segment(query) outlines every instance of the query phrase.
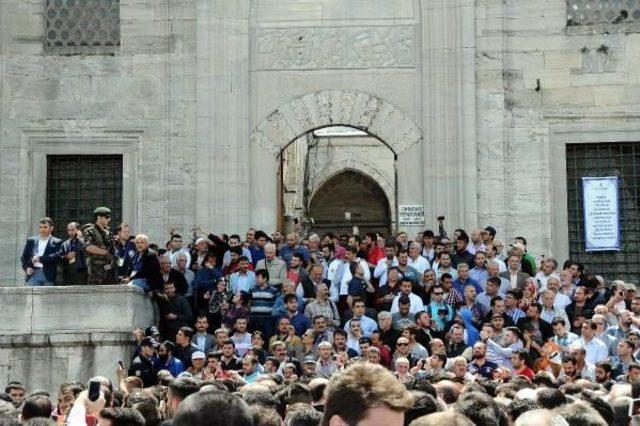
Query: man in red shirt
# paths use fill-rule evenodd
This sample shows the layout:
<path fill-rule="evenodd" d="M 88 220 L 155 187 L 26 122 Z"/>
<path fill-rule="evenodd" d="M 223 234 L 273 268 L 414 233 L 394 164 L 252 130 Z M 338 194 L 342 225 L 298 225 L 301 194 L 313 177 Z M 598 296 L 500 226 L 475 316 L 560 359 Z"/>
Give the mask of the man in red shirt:
<path fill-rule="evenodd" d="M 376 234 L 372 233 L 367 233 L 364 238 L 364 242 L 366 246 L 367 253 L 366 260 L 370 267 L 374 268 L 379 260 L 385 257 L 384 250 L 378 246 L 377 242 L 377 238 Z"/>
<path fill-rule="evenodd" d="M 381 331 L 376 329 L 371 335 L 371 345 L 379 350 L 380 354 L 380 363 L 387 368 L 391 368 L 392 364 L 392 355 L 389 347 L 382 342 Z"/>
<path fill-rule="evenodd" d="M 525 362 L 527 351 L 523 349 L 520 349 L 513 352 L 511 356 L 511 361 L 515 374 L 524 376 L 530 379 L 534 378 L 534 372 L 527 366 Z"/>

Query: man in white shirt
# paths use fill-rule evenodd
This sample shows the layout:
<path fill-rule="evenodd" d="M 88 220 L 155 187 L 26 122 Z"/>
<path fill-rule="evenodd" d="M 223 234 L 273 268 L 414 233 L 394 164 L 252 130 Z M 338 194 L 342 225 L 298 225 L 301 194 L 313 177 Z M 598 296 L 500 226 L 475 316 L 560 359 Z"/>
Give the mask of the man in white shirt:
<path fill-rule="evenodd" d="M 483 241 L 482 235 L 484 230 L 478 228 L 471 230 L 470 239 L 470 243 L 467 248 L 470 253 L 475 255 L 479 251 L 486 252 L 486 246 Z"/>
<path fill-rule="evenodd" d="M 391 308 L 389 313 L 393 314 L 399 312 L 398 303 L 400 297 L 404 295 L 409 297 L 410 303 L 410 308 L 409 312 L 412 314 L 416 314 L 417 312 L 424 311 L 425 309 L 422 299 L 417 295 L 412 292 L 412 282 L 407 279 L 403 279 L 400 285 L 400 293 L 393 299 Z"/>
<path fill-rule="evenodd" d="M 352 274 L 351 274 L 349 265 L 353 262 L 359 262 L 363 270 L 363 278 L 365 282 L 370 282 L 370 271 L 367 261 L 357 257 L 357 248 L 353 246 L 348 246 L 344 256 L 344 261 L 340 266 L 336 272 L 335 277 L 336 282 L 332 282 L 332 287 L 336 285 L 337 281 L 340 291 L 340 296 L 346 296 L 348 293 L 348 287 L 349 283 L 353 278 Z"/>
<path fill-rule="evenodd" d="M 409 244 L 409 265 L 415 269 L 422 275 L 427 268 L 428 270 L 431 266 L 428 260 L 420 255 L 421 248 L 419 243 L 414 241 Z"/>
<path fill-rule="evenodd" d="M 578 340 L 574 342 L 572 348 L 583 348 L 586 352 L 585 361 L 590 364 L 596 364 L 607 359 L 609 354 L 606 345 L 600 340 L 595 337 L 597 325 L 592 322 L 592 320 L 586 320 L 582 323 L 581 332 L 581 336 Z"/>
<path fill-rule="evenodd" d="M 243 317 L 238 317 L 235 321 L 235 332 L 230 339 L 235 343 L 235 347 L 240 357 L 243 357 L 247 351 L 251 348 L 251 335 L 247 331 L 247 326 L 248 320 Z"/>
<path fill-rule="evenodd" d="M 568 317 L 564 308 L 559 309 L 554 306 L 556 295 L 554 291 L 547 289 L 542 292 L 540 299 L 542 306 L 542 311 L 539 316 L 544 320 L 551 324 L 556 317 L 563 318 L 568 324 L 569 322 Z"/>
<path fill-rule="evenodd" d="M 547 290 L 551 290 L 555 293 L 554 304 L 555 309 L 563 310 L 567 309 L 565 308 L 572 303 L 571 299 L 566 295 L 559 292 L 560 286 L 560 280 L 555 277 L 550 277 L 547 282 Z"/>
<path fill-rule="evenodd" d="M 547 282 L 549 278 L 553 277 L 560 278 L 556 271 L 558 265 L 556 260 L 552 258 L 545 258 L 541 263 L 541 268 L 535 276 L 535 278 L 539 284 L 539 291 L 544 291 L 547 287 Z"/>
<path fill-rule="evenodd" d="M 422 246 L 421 255 L 431 263 L 435 260 L 435 251 L 434 242 L 435 236 L 433 230 L 426 230 L 422 235 Z"/>
<path fill-rule="evenodd" d="M 388 269 L 394 266 L 398 266 L 398 260 L 395 254 L 396 249 L 395 244 L 391 243 L 387 243 L 385 246 L 385 258 L 379 260 L 377 263 L 373 273 L 374 278 L 377 278 L 379 283 L 379 287 L 385 286 L 387 282 L 387 277 Z"/>
<path fill-rule="evenodd" d="M 490 243 L 486 244 L 486 255 L 487 263 L 490 263 L 492 261 L 497 262 L 497 263 L 499 267 L 499 272 L 505 272 L 507 269 L 505 262 L 498 257 L 497 255 L 497 251 L 495 247 L 494 243 Z"/>

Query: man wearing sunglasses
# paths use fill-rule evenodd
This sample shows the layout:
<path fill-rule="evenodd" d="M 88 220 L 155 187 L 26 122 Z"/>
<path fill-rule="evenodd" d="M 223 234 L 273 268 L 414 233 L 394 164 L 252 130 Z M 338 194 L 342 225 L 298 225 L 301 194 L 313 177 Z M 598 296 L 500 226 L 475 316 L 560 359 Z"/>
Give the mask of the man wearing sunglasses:
<path fill-rule="evenodd" d="M 94 210 L 93 215 L 95 220 L 93 225 L 88 226 L 84 231 L 85 237 L 85 249 L 87 257 L 88 278 L 87 283 L 90 285 L 107 285 L 116 283 L 116 275 L 115 271 L 116 267 L 114 252 L 114 241 L 109 231 L 109 225 L 111 221 L 111 210 L 106 207 L 99 207 Z"/>

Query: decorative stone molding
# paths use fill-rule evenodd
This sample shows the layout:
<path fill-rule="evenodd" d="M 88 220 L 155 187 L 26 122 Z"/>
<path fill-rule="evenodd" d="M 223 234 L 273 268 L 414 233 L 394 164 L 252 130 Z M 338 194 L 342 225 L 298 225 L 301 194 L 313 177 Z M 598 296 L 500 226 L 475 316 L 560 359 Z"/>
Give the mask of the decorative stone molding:
<path fill-rule="evenodd" d="M 311 193 L 309 200 L 309 204 L 316 193 L 325 183 L 338 174 L 345 171 L 353 171 L 364 175 L 370 178 L 378 184 L 384 192 L 391 206 L 395 206 L 395 187 L 393 183 L 384 173 L 371 163 L 354 158 L 352 159 L 345 159 L 334 162 L 330 164 L 318 173 L 313 176 L 310 183 Z M 395 211 L 395 208 L 391 207 L 392 215 Z"/>
<path fill-rule="evenodd" d="M 397 156 L 414 144 L 423 142 L 422 131 L 409 115 L 396 106 L 372 94 L 354 90 L 322 90 L 308 93 L 293 99 L 274 110 L 252 130 L 250 137 L 251 144 L 259 146 L 276 157 L 289 143 L 310 131 L 329 126 L 350 126 L 366 132 L 376 137 L 391 149 Z"/>
<path fill-rule="evenodd" d="M 121 154 L 123 158 L 123 176 L 122 213 L 134 230 L 138 222 L 138 192 L 139 154 L 144 138 L 144 129 L 109 128 L 97 126 L 77 126 L 73 124 L 65 123 L 49 122 L 45 127 L 21 127 L 21 137 L 28 150 L 30 159 L 29 178 L 29 185 L 31 192 L 29 199 L 30 211 L 29 223 L 31 227 L 30 232 L 37 232 L 37 219 L 44 216 L 46 211 L 46 155 L 106 155 Z"/>
<path fill-rule="evenodd" d="M 410 68 L 415 66 L 414 43 L 414 28 L 409 25 L 395 25 L 397 26 L 353 27 L 306 27 L 284 28 L 257 28 L 255 34 L 256 56 L 254 68 L 258 70 L 302 69 L 346 69 L 369 68 Z"/>

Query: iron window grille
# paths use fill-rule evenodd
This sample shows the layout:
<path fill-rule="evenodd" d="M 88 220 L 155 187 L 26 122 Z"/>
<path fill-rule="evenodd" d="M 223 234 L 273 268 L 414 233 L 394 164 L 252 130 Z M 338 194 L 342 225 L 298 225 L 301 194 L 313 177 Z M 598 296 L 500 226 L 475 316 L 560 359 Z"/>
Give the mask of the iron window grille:
<path fill-rule="evenodd" d="M 67 54 L 112 54 L 120 45 L 120 0 L 45 0 L 45 50 L 50 53 Z"/>
<path fill-rule="evenodd" d="M 70 222 L 78 222 L 82 225 L 93 220 L 92 213 L 95 208 L 101 206 L 109 207 L 112 212 L 111 227 L 113 231 L 122 220 L 123 155 L 47 155 L 46 215 L 53 218 L 55 224 L 54 233 L 57 237 L 66 239 L 66 224 Z"/>
<path fill-rule="evenodd" d="M 566 0 L 567 20 L 567 32 L 578 34 L 601 33 L 628 32 L 638 32 L 640 29 L 640 0 Z"/>
<path fill-rule="evenodd" d="M 621 279 L 627 282 L 640 283 L 640 226 L 639 222 L 640 184 L 640 143 L 601 143 L 597 144 L 571 144 L 566 147 L 569 244 L 571 259 L 582 263 L 589 273 L 602 275 L 606 280 Z M 619 177 L 619 195 L 621 250 L 608 252 L 585 252 L 583 194 L 581 178 L 590 176 L 596 177 L 613 176 Z"/>

